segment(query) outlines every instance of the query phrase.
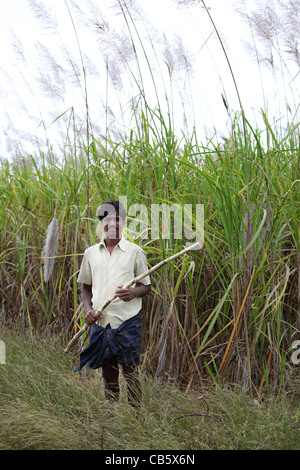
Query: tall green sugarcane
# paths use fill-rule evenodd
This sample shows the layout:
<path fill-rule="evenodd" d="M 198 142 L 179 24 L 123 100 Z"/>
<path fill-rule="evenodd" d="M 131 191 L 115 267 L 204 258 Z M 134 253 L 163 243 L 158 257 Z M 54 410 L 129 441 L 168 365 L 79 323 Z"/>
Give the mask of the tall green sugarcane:
<path fill-rule="evenodd" d="M 138 276 L 134 278 L 123 286 L 124 290 L 130 287 L 144 278 L 154 272 L 162 266 L 181 256 L 187 252 L 191 250 L 196 250 L 201 248 L 200 243 L 196 242 L 177 253 L 165 259 L 154 266 L 145 272 Z M 88 325 L 85 323 L 84 325 L 77 333 L 72 339 L 67 346 L 64 351 L 65 353 L 69 351 L 72 346 L 76 341 L 87 329 Z M 101 306 L 97 312 L 97 317 L 98 319 L 104 310 L 118 295 L 114 294 L 106 300 L 106 302 Z"/>

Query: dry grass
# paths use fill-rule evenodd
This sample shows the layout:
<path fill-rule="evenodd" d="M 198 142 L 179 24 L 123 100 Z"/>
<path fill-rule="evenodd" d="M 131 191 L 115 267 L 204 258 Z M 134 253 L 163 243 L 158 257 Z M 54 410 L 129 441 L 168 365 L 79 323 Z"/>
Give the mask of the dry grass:
<path fill-rule="evenodd" d="M 299 448 L 299 388 L 277 396 L 267 397 L 259 403 L 236 387 L 217 388 L 207 385 L 184 391 L 170 384 L 159 385 L 155 379 L 145 373 L 141 374 L 143 397 L 139 415 L 134 414 L 125 401 L 125 393 L 121 393 L 121 402 L 113 407 L 104 399 L 103 388 L 98 372 L 88 370 L 86 380 L 81 379 L 72 371 L 76 358 L 62 354 L 61 339 L 37 335 L 33 338 L 27 333 L 7 330 L 1 331 L 7 347 L 7 364 L 0 366 L 0 403 L 1 407 L 0 424 L 0 449 L 5 450 L 111 450 L 115 451 L 130 450 L 191 450 L 294 449 Z M 299 383 L 299 373 L 289 384 Z"/>

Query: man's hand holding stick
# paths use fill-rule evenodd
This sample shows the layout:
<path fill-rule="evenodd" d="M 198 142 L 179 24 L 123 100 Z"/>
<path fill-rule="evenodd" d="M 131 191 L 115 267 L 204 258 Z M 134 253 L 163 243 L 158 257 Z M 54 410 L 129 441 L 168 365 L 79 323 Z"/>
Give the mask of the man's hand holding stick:
<path fill-rule="evenodd" d="M 181 251 L 167 258 L 154 266 L 147 271 L 131 280 L 122 287 L 122 289 L 126 289 L 130 288 L 133 284 L 138 283 L 140 280 L 154 272 L 162 266 L 179 257 L 191 250 L 195 250 L 200 248 L 199 242 L 194 244 L 187 247 Z M 88 329 L 89 326 L 86 322 L 83 327 L 80 329 L 67 346 L 64 351 L 65 353 L 69 351 L 72 346 L 83 333 Z M 98 319 L 102 314 L 104 310 L 113 300 L 119 296 L 118 291 L 109 298 L 105 302 L 96 313 Z"/>

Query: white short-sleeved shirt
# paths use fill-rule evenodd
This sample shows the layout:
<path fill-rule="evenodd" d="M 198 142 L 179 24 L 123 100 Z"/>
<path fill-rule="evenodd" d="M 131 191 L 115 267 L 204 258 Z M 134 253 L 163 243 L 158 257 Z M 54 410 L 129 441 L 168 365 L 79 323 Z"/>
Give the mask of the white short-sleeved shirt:
<path fill-rule="evenodd" d="M 98 244 L 86 249 L 83 258 L 78 279 L 78 283 L 83 283 L 92 286 L 92 305 L 93 309 L 98 310 L 115 292 L 118 286 L 122 286 L 136 277 L 148 270 L 147 262 L 145 252 L 137 245 L 122 238 L 110 254 L 103 240 Z M 98 320 L 97 324 L 104 327 L 110 322 L 111 328 L 116 328 L 123 322 L 135 315 L 141 310 L 142 304 L 142 297 L 136 297 L 129 302 L 125 302 L 118 298 L 114 299 L 109 306 L 105 308 L 102 314 L 103 318 Z M 148 275 L 139 282 L 145 285 L 151 284 L 150 277 Z"/>

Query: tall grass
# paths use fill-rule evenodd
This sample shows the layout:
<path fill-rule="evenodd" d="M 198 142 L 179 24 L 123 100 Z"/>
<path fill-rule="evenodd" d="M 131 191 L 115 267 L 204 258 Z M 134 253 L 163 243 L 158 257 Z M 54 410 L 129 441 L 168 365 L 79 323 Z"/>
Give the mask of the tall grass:
<path fill-rule="evenodd" d="M 5 337 L 7 354 L 6 365 L 0 365 L 0 449 L 5 450 L 110 450 L 116 452 L 126 450 L 148 450 L 189 451 L 206 450 L 290 450 L 299 448 L 299 411 L 297 407 L 299 377 L 295 376 L 293 380 L 294 388 L 278 397 L 269 397 L 261 405 L 238 387 L 220 389 L 204 384 L 203 388 L 185 393 L 170 383 L 159 385 L 149 374 L 141 373 L 142 397 L 140 414 L 133 414 L 125 399 L 124 380 L 121 381 L 121 402 L 114 407 L 105 399 L 102 381 L 98 371 L 89 371 L 84 381 L 72 371 L 75 356 L 63 354 L 61 338 L 37 333 L 32 339 L 28 333 L 20 332 L 16 329 L 2 331 L 1 338 Z"/>
<path fill-rule="evenodd" d="M 216 383 L 234 382 L 258 395 L 283 389 L 292 366 L 290 355 L 291 344 L 299 333 L 300 288 L 299 273 L 299 131 L 296 117 L 284 132 L 269 122 L 266 114 L 261 111 L 265 128 L 255 129 L 243 111 L 232 116 L 231 128 L 221 144 L 213 139 L 199 142 L 197 131 L 179 137 L 174 127 L 172 101 L 165 88 L 166 103 L 158 101 L 155 108 L 151 107 L 145 90 L 141 62 L 145 60 L 156 91 L 156 84 L 144 45 L 131 13 L 119 3 L 129 35 L 134 64 L 123 53 L 119 37 L 115 37 L 121 64 L 139 92 L 131 109 L 131 121 L 126 133 L 101 132 L 91 125 L 88 104 L 88 84 L 83 60 L 79 77 L 86 106 L 84 132 L 79 132 L 73 107 L 56 119 L 68 120 L 65 151 L 55 158 L 50 147 L 48 154 L 21 156 L 12 162 L 3 160 L 1 166 L 0 196 L 3 203 L 0 210 L 1 237 L 1 319 L 4 324 L 18 324 L 32 333 L 47 330 L 63 332 L 66 342 L 83 319 L 77 281 L 81 258 L 85 248 L 98 241 L 96 210 L 102 200 L 127 196 L 128 207 L 138 203 L 143 204 L 150 215 L 152 204 L 191 204 L 193 208 L 192 220 L 195 224 L 195 205 L 203 203 L 205 220 L 205 243 L 200 251 L 165 268 L 152 278 L 152 294 L 145 300 L 143 317 L 144 331 L 142 368 L 156 374 L 161 382 L 168 380 L 188 387 L 209 377 Z M 172 229 L 169 239 L 138 238 L 134 241 L 144 247 L 150 266 L 182 247 L 186 240 L 176 239 Z M 54 261 L 52 275 L 48 281 L 43 272 L 43 249 L 49 224 L 55 216 L 58 226 L 59 244 Z M 106 25 L 97 23 L 98 33 L 112 41 L 114 36 Z"/>
<path fill-rule="evenodd" d="M 143 363 L 171 380 L 188 382 L 210 372 L 224 379 L 241 383 L 257 392 L 263 383 L 273 390 L 284 385 L 285 373 L 291 365 L 289 351 L 298 330 L 298 292 L 299 232 L 297 202 L 299 198 L 298 172 L 299 160 L 299 146 L 293 131 L 283 137 L 276 136 L 267 122 L 266 132 L 273 132 L 268 148 L 263 148 L 259 134 L 248 127 L 247 152 L 242 145 L 239 128 L 233 130 L 231 139 L 221 149 L 209 144 L 205 147 L 195 142 L 178 142 L 164 121 L 162 126 L 166 133 L 158 138 L 149 134 L 146 119 L 141 117 L 143 140 L 133 133 L 128 141 L 105 144 L 94 140 L 90 150 L 90 167 L 83 158 L 76 168 L 66 158 L 59 167 L 55 164 L 23 159 L 16 164 L 7 163 L 2 167 L 1 194 L 6 203 L 1 210 L 2 247 L 1 266 L 2 319 L 8 322 L 18 321 L 34 330 L 43 327 L 64 330 L 67 336 L 72 334 L 74 316 L 80 307 L 76 278 L 84 248 L 97 240 L 96 231 L 97 221 L 86 214 L 86 171 L 90 171 L 90 203 L 94 217 L 100 200 L 126 195 L 129 208 L 133 203 L 143 203 L 151 213 L 151 204 L 204 204 L 205 220 L 205 242 L 202 250 L 192 255 L 195 265 L 192 271 L 189 259 L 183 259 L 154 276 L 152 294 L 144 306 L 145 345 Z M 42 250 L 48 226 L 55 213 L 59 229 L 59 246 L 51 280 L 44 282 Z M 169 240 L 135 239 L 146 251 L 149 264 L 153 265 L 169 253 L 180 249 L 184 240 L 174 239 L 172 231 Z"/>

